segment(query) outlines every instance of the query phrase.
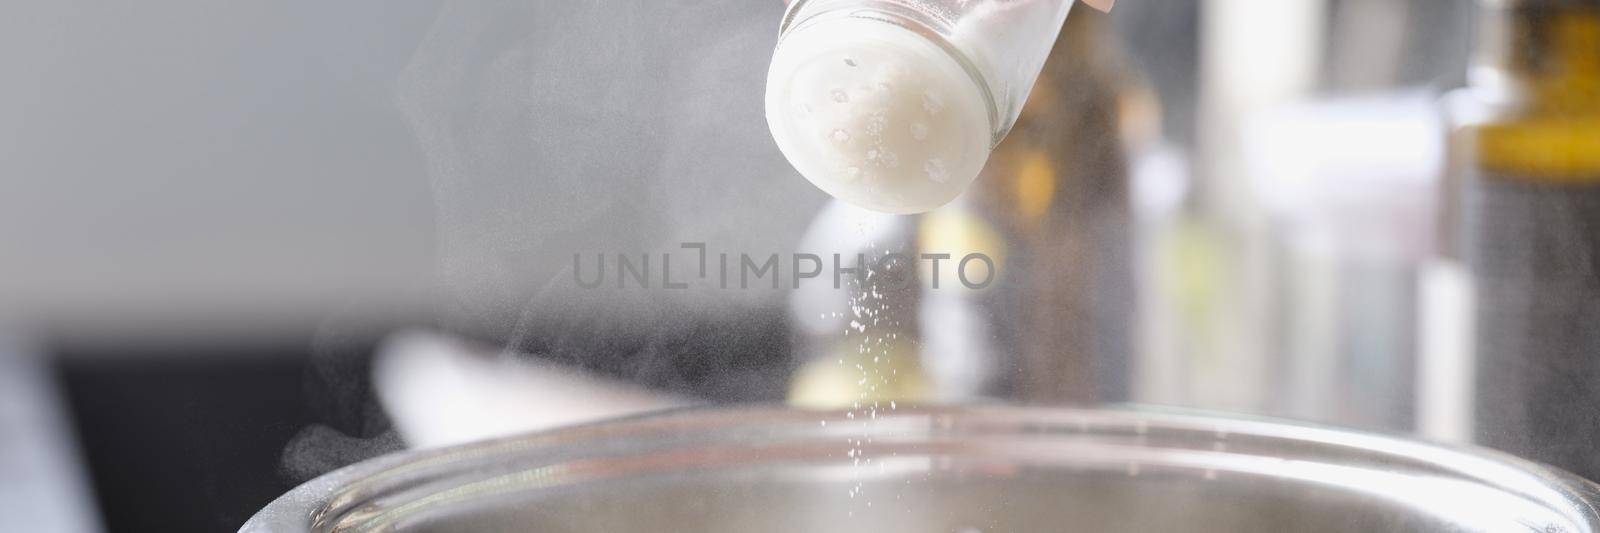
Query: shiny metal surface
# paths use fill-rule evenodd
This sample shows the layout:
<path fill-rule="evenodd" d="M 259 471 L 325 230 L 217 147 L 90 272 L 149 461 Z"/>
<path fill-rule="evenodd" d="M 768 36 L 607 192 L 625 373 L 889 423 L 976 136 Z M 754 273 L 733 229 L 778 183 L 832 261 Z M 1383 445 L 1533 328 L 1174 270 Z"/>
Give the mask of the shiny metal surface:
<path fill-rule="evenodd" d="M 343 469 L 300 487 L 268 506 L 243 527 L 244 532 L 307 532 L 852 531 L 978 532 L 1034 531 L 1595 531 L 1600 528 L 1600 485 L 1495 452 L 1443 447 L 1384 436 L 1273 422 L 1142 409 L 1085 410 L 972 407 L 878 411 L 875 417 L 774 409 L 673 412 L 454 448 L 389 456 Z"/>

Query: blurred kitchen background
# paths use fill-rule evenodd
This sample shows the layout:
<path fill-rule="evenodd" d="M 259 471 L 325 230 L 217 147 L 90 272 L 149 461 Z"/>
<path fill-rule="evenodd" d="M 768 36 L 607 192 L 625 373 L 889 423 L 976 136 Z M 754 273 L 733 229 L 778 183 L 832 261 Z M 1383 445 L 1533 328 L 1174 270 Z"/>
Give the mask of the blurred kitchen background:
<path fill-rule="evenodd" d="M 1075 9 L 1026 111 L 973 190 L 953 206 L 918 218 L 881 218 L 833 203 L 790 170 L 766 134 L 761 93 L 782 7 L 778 0 L 677 3 L 358 1 L 346 2 L 22 3 L 0 18 L 0 453 L 0 531 L 228 531 L 293 484 L 372 455 L 677 404 L 787 401 L 817 407 L 871 401 L 1141 402 L 1303 419 L 1455 442 L 1474 441 L 1473 279 L 1453 245 L 1452 128 L 1473 105 L 1465 95 L 1481 6 L 1470 0 L 1123 0 L 1111 15 Z M 797 288 L 725 290 L 703 279 L 683 289 L 661 288 L 578 287 L 572 275 L 599 257 L 671 255 L 674 273 L 692 270 L 699 253 L 853 255 L 864 250 L 981 251 L 998 257 L 1000 275 L 1026 277 L 1026 289 L 930 290 L 917 283 L 874 302 L 875 324 L 857 333 L 888 342 L 883 367 L 906 377 L 866 392 L 842 366 L 859 338 L 844 335 L 865 286 L 827 287 L 828 273 Z M 1576 400 L 1565 408 L 1596 414 L 1600 405 Z"/>

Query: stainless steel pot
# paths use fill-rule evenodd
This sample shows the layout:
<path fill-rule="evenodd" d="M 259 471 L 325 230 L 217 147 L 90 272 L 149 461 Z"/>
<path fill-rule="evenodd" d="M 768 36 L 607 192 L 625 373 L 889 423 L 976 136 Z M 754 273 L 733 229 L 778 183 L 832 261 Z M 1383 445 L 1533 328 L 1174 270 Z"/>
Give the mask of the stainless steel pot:
<path fill-rule="evenodd" d="M 772 408 L 678 411 L 445 449 L 393 455 L 342 469 L 297 488 L 266 507 L 243 527 L 244 532 L 773 532 L 1308 531 L 1529 531 L 1570 533 L 1600 531 L 1600 486 L 1558 471 L 1492 451 L 1444 447 L 1391 437 L 1302 425 L 1146 409 L 1093 410 L 963 407 L 825 414 Z"/>

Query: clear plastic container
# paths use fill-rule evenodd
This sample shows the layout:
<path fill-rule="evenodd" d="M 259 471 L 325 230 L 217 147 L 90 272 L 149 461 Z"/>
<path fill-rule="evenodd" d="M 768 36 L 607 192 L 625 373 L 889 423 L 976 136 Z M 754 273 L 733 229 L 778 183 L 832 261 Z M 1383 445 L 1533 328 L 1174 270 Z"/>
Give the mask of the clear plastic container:
<path fill-rule="evenodd" d="M 343 469 L 301 486 L 268 506 L 245 525 L 244 532 L 738 532 L 1271 531 L 1554 531 L 1573 533 L 1597 531 L 1600 487 L 1576 477 L 1495 452 L 1435 446 L 1396 438 L 1301 425 L 1140 409 L 1092 410 L 973 407 L 880 411 L 876 419 L 780 409 L 687 410 L 447 449 L 389 456 Z"/>
<path fill-rule="evenodd" d="M 993 148 L 1013 126 L 1057 37 L 1073 0 L 796 0 L 786 12 L 768 76 L 766 114 L 775 142 L 798 171 L 821 189 L 848 202 L 877 211 L 902 214 L 922 213 L 954 200 L 979 173 Z"/>
<path fill-rule="evenodd" d="M 1074 0 L 796 0 L 790 6 L 780 27 L 779 49 L 791 34 L 837 24 L 847 24 L 850 19 L 869 20 L 903 27 L 948 53 L 952 61 L 965 69 L 984 98 L 990 121 L 991 144 L 997 144 L 1014 124 L 1048 56 Z"/>

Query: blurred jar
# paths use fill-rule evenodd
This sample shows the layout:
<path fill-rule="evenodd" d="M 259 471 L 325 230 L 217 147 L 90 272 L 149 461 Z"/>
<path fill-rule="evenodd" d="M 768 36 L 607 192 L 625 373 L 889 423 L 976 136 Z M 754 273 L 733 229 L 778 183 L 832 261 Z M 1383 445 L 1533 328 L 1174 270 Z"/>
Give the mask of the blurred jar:
<path fill-rule="evenodd" d="M 1159 113 L 1154 94 L 1122 55 L 1107 15 L 1083 9 L 1070 16 L 1021 116 L 1006 142 L 996 149 L 985 172 L 969 194 L 967 208 L 1004 240 L 1007 259 L 1003 272 L 1012 280 L 1006 287 L 981 296 L 981 304 L 990 309 L 996 342 L 1015 357 L 1005 375 L 1007 396 L 1027 402 L 1098 402 L 1127 400 L 1130 381 L 1135 308 L 1128 147 L 1159 130 Z"/>
<path fill-rule="evenodd" d="M 1470 87 L 1454 99 L 1458 124 L 1452 140 L 1455 168 L 1446 223 L 1457 233 L 1455 250 L 1469 268 L 1477 299 L 1473 348 L 1475 352 L 1474 438 L 1483 443 L 1568 469 L 1592 479 L 1600 475 L 1600 414 L 1600 251 L 1600 0 L 1505 0 L 1484 2 L 1482 31 Z"/>
<path fill-rule="evenodd" d="M 948 402 L 994 397 L 1033 403 L 1121 401 L 1128 396 L 1134 303 L 1127 145 L 1129 132 L 1152 134 L 1160 128 L 1154 95 L 1121 57 L 1105 14 L 1082 9 L 1069 16 L 1020 116 L 971 188 L 952 204 L 921 216 L 897 217 L 868 213 L 836 202 L 820 214 L 800 249 L 826 257 L 839 252 L 848 269 L 858 253 L 872 259 L 894 252 L 920 258 L 932 254 L 948 259 L 918 261 L 911 290 L 897 291 L 880 282 L 832 287 L 833 279 L 807 279 L 791 302 L 798 356 L 803 358 L 789 397 L 796 403 L 815 406 L 914 400 Z M 979 253 L 991 262 L 971 262 L 963 269 L 978 289 L 959 282 L 962 257 Z"/>

